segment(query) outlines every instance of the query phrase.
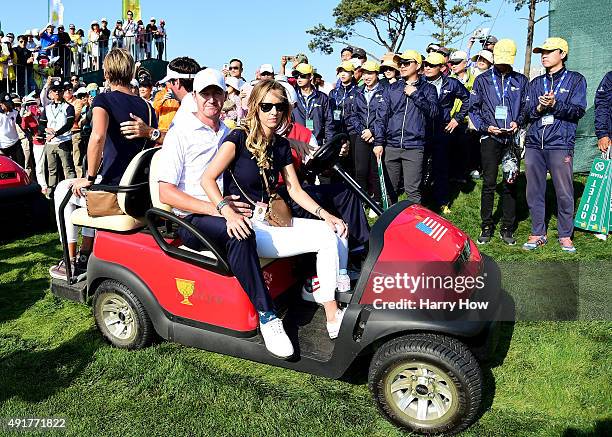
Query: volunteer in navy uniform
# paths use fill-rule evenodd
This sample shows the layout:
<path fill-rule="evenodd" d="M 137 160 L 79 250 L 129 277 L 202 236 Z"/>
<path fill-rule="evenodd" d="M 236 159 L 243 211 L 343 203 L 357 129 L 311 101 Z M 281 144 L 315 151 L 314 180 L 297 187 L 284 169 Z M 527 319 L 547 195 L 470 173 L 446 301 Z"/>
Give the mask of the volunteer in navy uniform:
<path fill-rule="evenodd" d="M 421 55 L 413 50 L 407 50 L 400 55 L 399 63 L 401 79 L 383 90 L 384 103 L 378 107 L 375 124 L 374 141 L 375 146 L 384 146 L 384 159 L 391 186 L 390 194 L 393 202 L 397 201 L 400 179 L 404 179 L 404 190 L 409 200 L 415 203 L 421 203 L 421 185 L 424 150 L 426 139 L 426 127 L 429 120 L 437 119 L 439 112 L 439 108 L 436 88 L 418 74 L 422 61 Z"/>
<path fill-rule="evenodd" d="M 326 141 L 330 141 L 335 132 L 332 109 L 328 96 L 314 88 L 312 84 L 312 79 L 314 71 L 312 65 L 305 63 L 301 63 L 295 67 L 293 74 L 297 81 L 296 91 L 298 98 L 298 103 L 294 112 L 295 121 L 305 126 L 313 132 L 319 145 L 323 145 Z"/>
<path fill-rule="evenodd" d="M 527 200 L 532 222 L 531 234 L 522 248 L 533 250 L 547 243 L 545 215 L 545 201 L 547 172 L 550 172 L 556 195 L 558 213 L 557 222 L 559 242 L 563 251 L 572 252 L 576 251 L 571 238 L 573 230 L 574 195 L 573 188 L 573 154 L 578 120 L 584 116 L 586 107 L 586 80 L 581 74 L 564 68 L 568 53 L 568 43 L 562 38 L 550 37 L 540 46 L 534 48 L 533 52 L 541 54 L 542 64 L 546 69 L 546 73 L 533 79 L 529 86 L 526 109 L 526 121 L 531 124 L 527 134 L 525 156 L 527 187 Z"/>
<path fill-rule="evenodd" d="M 451 212 L 448 205 L 450 200 L 449 193 L 449 158 L 451 143 L 451 136 L 467 114 L 469 99 L 469 92 L 458 79 L 442 75 L 442 66 L 445 65 L 446 59 L 441 53 L 431 52 L 424 61 L 424 76 L 430 84 L 435 86 L 440 106 L 440 113 L 438 119 L 432 121 L 432 149 L 434 181 L 434 199 L 443 214 L 447 214 Z M 457 99 L 463 102 L 458 112 L 451 118 L 451 112 Z M 451 145 L 457 148 L 457 143 Z"/>
<path fill-rule="evenodd" d="M 494 233 L 493 207 L 499 166 L 504 155 L 513 142 L 518 129 L 521 125 L 528 85 L 527 77 L 513 70 L 512 66 L 516 55 L 516 45 L 511 39 L 503 39 L 498 41 L 494 48 L 494 67 L 477 76 L 470 96 L 469 107 L 469 115 L 477 131 L 481 132 L 481 154 L 483 185 L 481 196 L 481 225 L 482 231 L 476 243 L 484 244 L 490 241 Z M 507 245 L 517 244 L 513 234 L 516 216 L 516 184 L 504 180 L 502 192 L 502 221 L 500 236 Z"/>

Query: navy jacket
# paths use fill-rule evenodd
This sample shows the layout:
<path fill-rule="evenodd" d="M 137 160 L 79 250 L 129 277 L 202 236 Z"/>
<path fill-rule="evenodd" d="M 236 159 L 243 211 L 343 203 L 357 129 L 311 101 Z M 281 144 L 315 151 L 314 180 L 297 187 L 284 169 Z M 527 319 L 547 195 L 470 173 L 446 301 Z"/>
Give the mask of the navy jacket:
<path fill-rule="evenodd" d="M 359 127 L 356 105 L 356 100 L 359 93 L 359 88 L 356 83 L 352 83 L 349 87 L 344 87 L 341 83 L 329 93 L 329 97 L 332 109 L 332 113 L 337 110 L 340 111 L 340 120 L 334 120 L 334 128 L 336 133 L 361 134 L 361 131 L 358 131 Z"/>
<path fill-rule="evenodd" d="M 455 103 L 455 99 L 458 99 L 462 101 L 462 105 L 460 110 L 453 118 L 462 123 L 467 115 L 470 95 L 468 91 L 460 81 L 455 78 L 446 76 L 442 76 L 442 84 L 439 97 L 438 97 L 440 108 L 440 119 L 443 124 L 442 128 L 452 120 L 450 115 Z"/>
<path fill-rule="evenodd" d="M 378 83 L 368 104 L 365 94 L 365 86 L 359 88 L 359 92 L 356 101 L 356 111 L 358 126 L 358 132 L 360 133 L 364 130 L 369 128 L 374 135 L 376 115 L 379 108 L 385 101 L 383 95 L 385 87 Z"/>
<path fill-rule="evenodd" d="M 301 94 L 300 89 L 296 87 L 296 92 L 298 97 L 298 101 L 295 109 L 293 113 L 295 120 L 302 125 L 307 126 L 306 118 L 313 120 L 313 134 L 320 145 L 324 145 L 324 140 L 330 141 L 335 133 L 335 128 L 333 120 L 332 106 L 327 95 L 320 91 L 316 90 L 306 99 L 306 103 L 310 108 L 310 113 L 307 114 L 307 110 L 304 104 L 304 98 Z"/>
<path fill-rule="evenodd" d="M 526 136 L 525 147 L 543 149 L 574 149 L 578 120 L 584 116 L 586 107 L 586 80 L 580 73 L 569 71 L 564 68 L 551 76 L 547 74 L 536 77 L 530 82 L 525 109 L 526 114 L 524 119 L 525 123 L 531 123 Z M 544 82 L 546 77 L 548 90 L 557 90 L 555 97 L 556 102 L 553 108 L 548 109 L 541 113 L 536 110 L 539 103 L 538 98 L 546 93 Z M 551 125 L 543 125 L 542 121 L 543 117 L 551 115 L 555 118 Z M 563 78 L 563 83 L 559 81 Z"/>
<path fill-rule="evenodd" d="M 612 138 L 612 71 L 609 71 L 601 82 L 595 94 L 595 132 L 598 139 L 605 137 Z"/>
<path fill-rule="evenodd" d="M 529 82 L 527 77 L 520 73 L 512 71 L 502 76 L 494 67 L 476 77 L 470 96 L 468 113 L 476 129 L 483 134 L 491 136 L 487 131 L 489 126 L 494 126 L 500 128 L 509 128 L 512 121 L 516 122 L 520 128 L 523 123 L 524 110 Z M 506 106 L 508 110 L 506 120 L 496 120 L 495 111 L 496 106 Z M 503 103 L 497 93 L 493 83 L 493 73 L 498 85 L 499 94 L 502 95 L 504 87 L 507 86 L 507 92 L 503 98 Z M 504 143 L 510 141 L 509 136 L 492 136 L 497 140 Z"/>
<path fill-rule="evenodd" d="M 417 89 L 411 96 L 407 96 L 404 91 L 406 82 L 402 79 L 383 90 L 383 100 L 377 109 L 374 125 L 375 145 L 383 145 L 387 147 L 410 148 L 421 148 L 425 147 L 427 121 L 436 119 L 439 115 L 439 107 L 436 88 L 420 76 L 416 85 Z"/>

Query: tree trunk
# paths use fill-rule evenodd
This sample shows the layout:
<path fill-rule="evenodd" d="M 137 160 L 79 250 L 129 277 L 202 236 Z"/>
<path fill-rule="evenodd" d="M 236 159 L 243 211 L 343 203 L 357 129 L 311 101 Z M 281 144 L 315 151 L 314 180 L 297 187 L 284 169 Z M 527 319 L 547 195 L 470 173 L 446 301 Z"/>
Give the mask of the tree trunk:
<path fill-rule="evenodd" d="M 529 14 L 527 32 L 527 37 L 525 58 L 524 75 L 530 78 L 530 71 L 534 30 L 535 22 L 536 4 L 536 0 L 529 0 Z"/>

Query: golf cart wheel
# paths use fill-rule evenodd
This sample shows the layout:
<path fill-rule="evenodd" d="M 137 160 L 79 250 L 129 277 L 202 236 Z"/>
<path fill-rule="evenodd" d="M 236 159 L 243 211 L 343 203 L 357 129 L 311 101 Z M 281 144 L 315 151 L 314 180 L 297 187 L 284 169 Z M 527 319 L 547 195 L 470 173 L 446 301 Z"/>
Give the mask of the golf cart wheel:
<path fill-rule="evenodd" d="M 105 280 L 98 286 L 93 299 L 93 308 L 96 325 L 106 339 L 114 346 L 127 349 L 140 349 L 146 347 L 152 342 L 154 335 L 154 329 L 151 321 L 143 305 L 127 286 L 115 280 Z"/>
<path fill-rule="evenodd" d="M 375 354 L 370 365 L 369 374 L 369 386 L 379 409 L 388 420 L 400 427 L 410 431 L 425 434 L 454 434 L 466 428 L 475 420 L 481 401 L 482 377 L 480 368 L 474 356 L 461 342 L 449 337 L 433 334 L 414 334 L 391 340 L 380 347 Z"/>

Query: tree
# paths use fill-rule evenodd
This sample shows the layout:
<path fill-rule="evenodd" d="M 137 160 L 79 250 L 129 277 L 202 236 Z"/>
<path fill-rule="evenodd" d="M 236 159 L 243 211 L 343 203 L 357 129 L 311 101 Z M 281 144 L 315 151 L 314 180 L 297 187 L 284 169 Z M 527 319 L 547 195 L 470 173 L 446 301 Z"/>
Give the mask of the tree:
<path fill-rule="evenodd" d="M 527 4 L 529 4 L 529 14 L 527 30 L 527 37 L 525 59 L 524 74 L 528 77 L 530 76 L 531 56 L 532 54 L 533 38 L 535 24 L 549 16 L 547 14 L 535 20 L 536 10 L 536 3 L 540 3 L 547 0 L 513 0 L 516 5 L 515 10 L 518 11 L 523 8 Z"/>
<path fill-rule="evenodd" d="M 320 23 L 306 32 L 314 37 L 309 43 L 309 49 L 313 51 L 318 50 L 326 54 L 332 54 L 334 44 L 348 44 L 351 37 L 356 36 L 373 42 L 391 52 L 399 50 L 409 30 L 413 30 L 420 16 L 423 4 L 429 0 L 341 0 L 332 12 L 335 19 L 335 27 L 328 27 Z M 367 36 L 357 32 L 355 27 L 360 24 L 367 24 L 373 31 L 373 36 Z"/>
<path fill-rule="evenodd" d="M 435 26 L 436 30 L 431 35 L 440 45 L 445 46 L 453 44 L 459 36 L 462 36 L 465 26 L 471 20 L 474 15 L 485 17 L 491 17 L 488 13 L 477 5 L 490 1 L 488 0 L 429 0 L 423 2 L 423 20 L 428 20 Z"/>

